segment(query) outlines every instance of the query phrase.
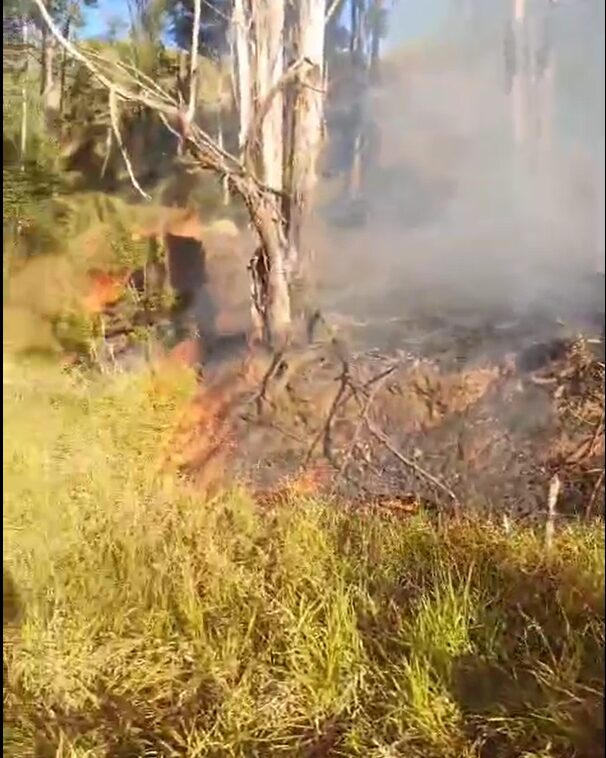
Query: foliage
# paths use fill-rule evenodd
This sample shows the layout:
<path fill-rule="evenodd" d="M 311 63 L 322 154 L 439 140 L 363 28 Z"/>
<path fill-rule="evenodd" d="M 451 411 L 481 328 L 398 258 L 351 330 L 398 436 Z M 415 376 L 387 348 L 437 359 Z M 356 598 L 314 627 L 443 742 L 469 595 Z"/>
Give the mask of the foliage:
<path fill-rule="evenodd" d="M 445 756 L 599 755 L 603 725 L 604 645 L 604 534 L 600 527 L 563 526 L 552 551 L 546 554 L 541 535 L 520 528 L 507 534 L 491 524 L 468 521 L 434 523 L 424 516 L 407 519 L 341 511 L 329 503 L 296 498 L 262 507 L 240 491 L 204 503 L 177 480 L 153 466 L 163 441 L 169 442 L 176 414 L 192 386 L 184 375 L 140 376 L 90 381 L 38 365 L 12 364 L 5 356 L 4 523 L 4 747 L 7 755 L 252 755 Z"/>
<path fill-rule="evenodd" d="M 214 59 L 221 58 L 228 50 L 228 38 L 229 24 L 231 17 L 231 0 L 210 0 L 210 2 L 202 4 L 201 13 L 202 11 L 199 39 L 199 48 L 203 53 Z M 169 12 L 171 23 L 171 31 L 177 47 L 187 50 L 191 48 L 194 0 L 174 0 L 170 3 Z"/>

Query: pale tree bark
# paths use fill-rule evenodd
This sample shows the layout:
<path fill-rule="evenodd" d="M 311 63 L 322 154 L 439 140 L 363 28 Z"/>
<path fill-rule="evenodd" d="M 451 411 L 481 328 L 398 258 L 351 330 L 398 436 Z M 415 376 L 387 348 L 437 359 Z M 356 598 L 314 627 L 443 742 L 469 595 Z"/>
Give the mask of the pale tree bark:
<path fill-rule="evenodd" d="M 192 37 L 192 42 L 190 64 L 189 99 L 187 113 L 187 122 L 192 123 L 195 117 L 196 112 L 198 88 L 198 55 L 201 9 L 201 0 L 194 0 L 194 15 Z"/>
<path fill-rule="evenodd" d="M 254 47 L 254 78 L 256 90 L 256 107 L 264 109 L 263 119 L 260 129 L 261 144 L 259 154 L 261 176 L 266 185 L 280 193 L 283 188 L 283 159 L 284 113 L 282 92 L 276 89 L 284 72 L 284 31 L 285 11 L 284 0 L 255 0 L 251 9 L 251 28 Z M 267 197 L 263 207 L 256 215 L 256 226 L 260 236 L 266 261 L 266 310 L 265 325 L 268 340 L 277 345 L 285 343 L 290 337 L 292 320 L 287 263 L 287 248 L 279 196 Z"/>
<path fill-rule="evenodd" d="M 177 86 L 178 95 L 180 100 L 185 101 L 187 92 L 188 68 L 188 55 L 186 50 L 180 50 L 178 59 Z"/>
<path fill-rule="evenodd" d="M 61 92 L 55 79 L 54 71 L 55 65 L 56 41 L 52 36 L 47 35 L 43 51 L 43 66 L 42 71 L 43 75 L 42 98 L 43 109 L 47 127 L 51 127 L 56 124 L 54 120 L 58 114 L 60 108 Z"/>
<path fill-rule="evenodd" d="M 284 0 L 255 0 L 252 9 L 252 31 L 255 49 L 254 61 L 255 67 L 254 76 L 258 106 L 263 104 L 284 73 Z M 261 168 L 264 181 L 277 190 L 281 190 L 283 181 L 283 95 L 279 90 L 274 96 L 265 114 L 261 127 Z"/>
<path fill-rule="evenodd" d="M 350 51 L 353 61 L 364 55 L 364 32 L 365 10 L 365 0 L 350 0 Z"/>
<path fill-rule="evenodd" d="M 234 0 L 233 21 L 234 55 L 234 61 L 236 69 L 236 89 L 239 108 L 239 148 L 243 149 L 252 119 L 253 113 L 253 96 L 251 72 L 251 53 L 249 45 L 249 37 L 250 13 L 248 0 Z"/>
<path fill-rule="evenodd" d="M 514 68 L 512 74 L 511 85 L 513 129 L 515 142 L 526 151 L 530 151 L 531 160 L 538 160 L 549 147 L 553 115 L 554 60 L 552 47 L 551 30 L 553 3 L 547 0 L 529 7 L 526 0 L 513 0 L 512 11 L 512 39 Z"/>
<path fill-rule="evenodd" d="M 21 93 L 22 97 L 21 130 L 20 153 L 21 171 L 25 171 L 25 165 L 27 148 L 28 128 L 28 88 L 29 62 L 29 53 L 28 49 L 29 37 L 29 25 L 25 15 L 22 20 L 22 40 L 24 52 L 23 76 Z"/>
<path fill-rule="evenodd" d="M 325 7 L 325 0 L 300 0 L 297 21 L 298 27 L 296 37 L 299 56 L 313 65 L 305 83 L 299 83 L 294 97 L 292 139 L 290 147 L 290 184 L 288 193 L 290 200 L 289 225 L 289 248 L 298 254 L 298 275 L 304 275 L 306 260 L 309 256 L 309 242 L 306 238 L 306 224 L 312 208 L 313 195 L 317 181 L 316 171 L 322 140 L 324 109 L 324 91 Z"/>
<path fill-rule="evenodd" d="M 514 137 L 516 144 L 521 145 L 526 143 L 528 134 L 527 123 L 527 117 L 528 105 L 527 101 L 528 95 L 527 81 L 524 75 L 525 61 L 527 53 L 524 43 L 524 29 L 526 18 L 526 0 L 513 0 L 513 23 L 512 30 L 514 51 L 515 69 L 513 73 L 511 94 L 512 100 L 512 110 Z"/>
<path fill-rule="evenodd" d="M 66 90 L 67 62 L 68 60 L 66 51 L 63 48 L 62 53 L 61 62 L 60 83 L 59 106 L 59 115 L 63 114 L 65 100 Z M 72 17 L 70 13 L 68 13 L 63 31 L 65 39 L 69 40 L 71 29 Z"/>

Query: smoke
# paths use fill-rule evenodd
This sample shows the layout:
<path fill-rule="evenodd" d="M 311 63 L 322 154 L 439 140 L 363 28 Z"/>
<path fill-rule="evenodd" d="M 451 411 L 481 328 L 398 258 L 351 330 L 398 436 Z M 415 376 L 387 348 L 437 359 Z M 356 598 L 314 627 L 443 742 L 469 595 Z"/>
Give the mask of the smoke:
<path fill-rule="evenodd" d="M 396 315 L 413 308 L 524 312 L 539 310 L 564 319 L 583 319 L 600 307 L 595 273 L 604 270 L 604 7 L 600 0 L 562 0 L 554 6 L 549 0 L 526 0 L 526 61 L 516 60 L 517 77 L 509 70 L 505 48 L 513 13 L 514 0 L 487 0 L 463 3 L 452 0 L 410 0 L 397 4 L 390 17 L 390 34 L 383 57 L 381 82 L 365 91 L 357 103 L 342 101 L 331 109 L 342 112 L 356 105 L 363 115 L 368 158 L 358 198 L 346 192 L 349 169 L 344 158 L 327 183 L 318 242 L 318 261 L 326 284 L 324 306 L 362 316 L 375 312 Z M 338 143 L 340 127 L 332 130 L 333 143 Z"/>

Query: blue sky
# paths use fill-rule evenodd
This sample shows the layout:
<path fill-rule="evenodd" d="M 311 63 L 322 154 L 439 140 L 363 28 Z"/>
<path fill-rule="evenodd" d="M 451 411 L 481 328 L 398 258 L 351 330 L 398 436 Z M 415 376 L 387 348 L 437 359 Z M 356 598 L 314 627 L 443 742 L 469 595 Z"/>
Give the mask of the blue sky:
<path fill-rule="evenodd" d="M 390 11 L 389 36 L 388 42 L 390 46 L 396 45 L 430 36 L 440 25 L 448 11 L 450 0 L 395 0 L 393 9 Z M 85 25 L 82 33 L 88 37 L 103 35 L 107 30 L 110 19 L 119 18 L 128 24 L 128 9 L 126 0 L 99 0 L 96 8 L 85 10 Z"/>
<path fill-rule="evenodd" d="M 108 28 L 108 23 L 112 18 L 120 18 L 128 23 L 128 8 L 126 0 L 98 0 L 97 8 L 92 8 L 84 9 L 84 27 L 82 31 L 83 35 L 87 37 L 95 37 L 104 34 Z"/>

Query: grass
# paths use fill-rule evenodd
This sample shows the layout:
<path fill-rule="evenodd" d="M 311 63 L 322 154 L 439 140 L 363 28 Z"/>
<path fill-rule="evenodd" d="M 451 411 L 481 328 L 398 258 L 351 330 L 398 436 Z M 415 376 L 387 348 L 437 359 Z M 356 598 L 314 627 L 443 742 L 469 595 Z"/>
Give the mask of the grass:
<path fill-rule="evenodd" d="M 422 516 L 402 520 L 346 512 L 328 503 L 294 496 L 280 506 L 262 506 L 238 489 L 206 502 L 156 465 L 163 440 L 169 440 L 174 416 L 192 388 L 183 376 L 77 379 L 40 364 L 11 363 L 4 360 L 4 751 L 13 756 L 363 756 L 552 758 L 603 755 L 604 617 L 604 536 L 601 528 L 577 525 L 562 527 L 551 551 L 545 552 L 542 535 L 518 527 L 507 535 L 498 527 L 471 519 L 437 524 Z"/>

